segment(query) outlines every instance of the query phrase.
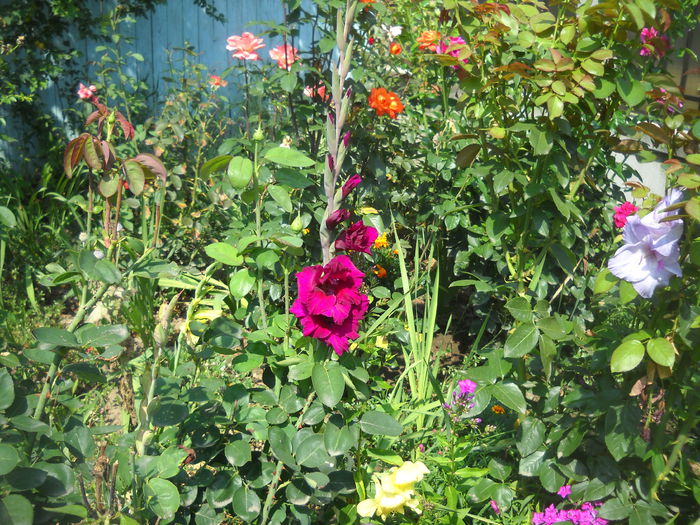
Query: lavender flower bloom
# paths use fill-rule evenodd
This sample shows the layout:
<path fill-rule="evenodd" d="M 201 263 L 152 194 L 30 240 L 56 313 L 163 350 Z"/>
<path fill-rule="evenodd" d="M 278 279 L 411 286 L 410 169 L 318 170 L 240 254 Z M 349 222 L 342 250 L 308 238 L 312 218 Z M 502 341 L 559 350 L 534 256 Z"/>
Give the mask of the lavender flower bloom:
<path fill-rule="evenodd" d="M 639 295 L 648 299 L 652 297 L 656 287 L 668 285 L 671 275 L 681 276 L 682 272 L 679 263 L 679 240 L 683 231 L 683 221 L 679 219 L 667 222 L 659 222 L 664 218 L 674 214 L 675 212 L 663 212 L 664 209 L 682 200 L 683 195 L 680 190 L 672 189 L 670 193 L 660 201 L 653 211 L 641 218 L 637 215 L 629 217 L 623 231 L 624 244 L 608 262 L 608 268 L 613 275 L 631 283 Z"/>

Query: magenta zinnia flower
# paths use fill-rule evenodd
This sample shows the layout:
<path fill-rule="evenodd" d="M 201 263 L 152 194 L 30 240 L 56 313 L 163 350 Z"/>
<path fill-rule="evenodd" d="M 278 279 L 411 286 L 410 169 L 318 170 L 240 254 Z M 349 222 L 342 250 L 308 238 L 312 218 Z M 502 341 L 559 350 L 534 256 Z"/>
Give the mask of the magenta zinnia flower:
<path fill-rule="evenodd" d="M 374 228 L 370 226 L 365 226 L 361 221 L 357 221 L 349 227 L 341 232 L 335 243 L 335 249 L 345 251 L 356 251 L 371 254 L 371 248 L 378 235 L 378 231 Z"/>
<path fill-rule="evenodd" d="M 290 311 L 300 319 L 304 336 L 317 338 L 330 346 L 339 356 L 348 350 L 348 340 L 358 338 L 358 326 L 368 308 L 368 297 L 359 291 L 363 283 L 364 274 L 355 267 L 348 256 L 340 255 L 332 259 L 325 267 L 321 265 L 309 266 L 296 274 L 299 294 Z"/>

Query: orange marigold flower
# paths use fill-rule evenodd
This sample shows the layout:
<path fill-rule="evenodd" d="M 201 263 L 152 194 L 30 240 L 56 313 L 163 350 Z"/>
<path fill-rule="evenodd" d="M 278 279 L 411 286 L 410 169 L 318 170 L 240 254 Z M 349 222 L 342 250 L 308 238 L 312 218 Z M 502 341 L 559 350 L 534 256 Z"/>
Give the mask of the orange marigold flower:
<path fill-rule="evenodd" d="M 379 279 L 383 279 L 387 277 L 387 270 L 380 265 L 376 264 L 374 269 L 373 272 Z"/>
<path fill-rule="evenodd" d="M 402 51 L 402 46 L 398 43 L 393 41 L 390 45 L 389 50 L 390 54 L 395 55 L 399 55 Z"/>
<path fill-rule="evenodd" d="M 369 104 L 376 112 L 378 116 L 381 116 L 387 114 L 390 118 L 395 119 L 398 113 L 403 112 L 404 106 L 398 96 L 398 95 L 383 88 L 373 88 L 369 97 Z"/>
<path fill-rule="evenodd" d="M 505 410 L 503 406 L 499 405 L 494 405 L 491 409 L 494 414 L 496 414 L 501 415 L 505 413 Z"/>
<path fill-rule="evenodd" d="M 440 42 L 441 36 L 441 32 L 433 30 L 428 30 L 430 31 L 425 31 L 416 39 L 419 44 L 419 49 L 423 50 L 426 49 L 435 52 L 437 48 L 437 44 Z"/>

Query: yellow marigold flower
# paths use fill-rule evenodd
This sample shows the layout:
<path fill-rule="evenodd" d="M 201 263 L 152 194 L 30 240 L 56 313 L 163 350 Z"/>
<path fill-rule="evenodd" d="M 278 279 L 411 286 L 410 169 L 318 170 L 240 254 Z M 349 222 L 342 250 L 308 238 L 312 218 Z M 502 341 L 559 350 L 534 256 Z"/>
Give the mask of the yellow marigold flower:
<path fill-rule="evenodd" d="M 503 406 L 499 405 L 494 405 L 491 409 L 494 414 L 496 414 L 501 415 L 505 413 L 505 410 Z"/>
<path fill-rule="evenodd" d="M 388 248 L 389 244 L 387 238 L 387 233 L 385 232 L 378 236 L 374 243 L 374 249 Z"/>

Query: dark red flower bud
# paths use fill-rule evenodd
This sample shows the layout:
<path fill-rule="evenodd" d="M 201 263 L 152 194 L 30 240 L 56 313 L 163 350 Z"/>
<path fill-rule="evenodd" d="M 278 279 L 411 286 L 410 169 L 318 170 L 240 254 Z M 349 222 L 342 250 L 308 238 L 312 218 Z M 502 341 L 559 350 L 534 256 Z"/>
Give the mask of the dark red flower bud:
<path fill-rule="evenodd" d="M 335 228 L 339 224 L 344 221 L 348 220 L 350 217 L 350 212 L 344 208 L 336 210 L 327 218 L 326 223 L 327 228 L 331 230 Z"/>
<path fill-rule="evenodd" d="M 342 189 L 342 199 L 345 199 L 352 191 L 356 186 L 360 184 L 362 180 L 359 174 L 356 174 L 349 178 L 343 186 Z"/>

